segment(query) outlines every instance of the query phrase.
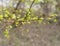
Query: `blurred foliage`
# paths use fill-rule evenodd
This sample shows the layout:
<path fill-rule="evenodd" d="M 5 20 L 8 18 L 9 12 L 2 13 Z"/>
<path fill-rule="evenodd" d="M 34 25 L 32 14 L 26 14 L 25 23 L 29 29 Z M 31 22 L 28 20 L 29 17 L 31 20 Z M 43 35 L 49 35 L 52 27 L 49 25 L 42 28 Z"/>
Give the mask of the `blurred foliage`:
<path fill-rule="evenodd" d="M 6 29 L 4 32 L 4 35 L 8 40 L 10 36 L 9 35 L 9 30 Z"/>
<path fill-rule="evenodd" d="M 9 2 L 10 6 L 4 7 L 3 9 L 0 9 L 0 11 L 1 13 L 0 13 L 0 22 L 2 22 L 2 19 L 4 22 L 5 20 L 9 20 L 5 22 L 11 23 L 9 24 L 9 28 L 13 28 L 19 26 L 19 25 L 24 25 L 24 24 L 31 24 L 31 21 L 35 21 L 38 22 L 39 24 L 46 23 L 44 21 L 47 20 L 47 22 L 50 22 L 50 23 L 53 22 L 55 23 L 58 22 L 58 19 L 55 18 L 60 15 L 57 14 L 58 11 L 57 10 L 60 10 L 60 6 L 58 7 L 55 6 L 58 5 L 59 3 L 56 1 L 55 0 L 21 0 L 21 1 L 20 0 L 10 0 L 10 2 Z M 6 29 L 4 32 L 4 34 L 6 38 L 9 38 L 9 30 Z M 55 9 L 55 11 L 49 15 L 50 12 L 49 12 L 50 8 L 53 6 L 55 7 L 53 9 Z M 47 12 L 47 9 L 48 9 L 48 13 L 44 13 L 44 10 L 45 10 L 45 12 Z M 36 5 L 38 5 L 37 8 L 34 7 Z M 29 32 L 29 30 L 27 29 L 26 32 Z M 43 14 L 48 14 L 48 16 Z M 41 4 L 43 7 L 40 6 Z M 38 8 L 39 5 L 40 7 Z M 51 4 L 49 5 L 49 4 Z M 44 5 L 46 5 L 44 6 Z M 50 6 L 50 5 L 52 5 Z M 45 7 L 47 7 L 45 8 Z M 38 9 L 36 10 L 36 9 Z M 47 3 L 48 3 L 48 4 Z M 1 6 L 2 7 L 2 6 Z M 47 9 L 46 8 L 47 8 Z M 46 10 L 45 9 L 46 9 Z M 46 16 L 47 16 L 47 17 Z"/>

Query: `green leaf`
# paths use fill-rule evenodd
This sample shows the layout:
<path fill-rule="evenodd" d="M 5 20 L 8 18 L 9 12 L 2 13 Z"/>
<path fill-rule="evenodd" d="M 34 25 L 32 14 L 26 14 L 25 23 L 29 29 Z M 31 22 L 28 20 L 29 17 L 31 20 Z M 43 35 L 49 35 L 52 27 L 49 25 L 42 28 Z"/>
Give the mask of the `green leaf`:
<path fill-rule="evenodd" d="M 7 18 L 10 16 L 7 14 L 5 14 L 4 17 Z"/>
<path fill-rule="evenodd" d="M 9 38 L 9 31 L 6 29 L 4 32 L 4 36 L 7 38 Z"/>
<path fill-rule="evenodd" d="M 28 21 L 26 22 L 29 24 L 32 22 Z"/>
<path fill-rule="evenodd" d="M 19 24 L 19 21 L 17 21 L 15 22 L 16 26 Z"/>
<path fill-rule="evenodd" d="M 55 17 L 57 16 L 57 14 L 53 14 L 50 16 Z"/>
<path fill-rule="evenodd" d="M 6 12 L 5 10 L 6 14 L 10 14 L 10 13 L 7 9 Z"/>
<path fill-rule="evenodd" d="M 44 20 L 43 16 L 42 18 L 41 16 L 40 20 Z"/>
<path fill-rule="evenodd" d="M 58 20 L 56 19 L 52 20 L 55 22 L 58 22 Z"/>
<path fill-rule="evenodd" d="M 0 20 L 4 19 L 3 18 L 3 15 L 0 15 Z"/>
<path fill-rule="evenodd" d="M 11 15 L 12 19 L 16 19 L 16 15 L 14 14 Z"/>
<path fill-rule="evenodd" d="M 30 15 L 28 15 L 27 18 L 29 21 L 31 19 Z"/>
<path fill-rule="evenodd" d="M 49 17 L 48 16 L 47 20 L 51 20 L 53 18 Z"/>
<path fill-rule="evenodd" d="M 11 24 L 9 27 L 12 28 L 13 28 Z"/>
<path fill-rule="evenodd" d="M 38 21 L 40 25 L 43 21 L 42 20 L 38 20 Z"/>

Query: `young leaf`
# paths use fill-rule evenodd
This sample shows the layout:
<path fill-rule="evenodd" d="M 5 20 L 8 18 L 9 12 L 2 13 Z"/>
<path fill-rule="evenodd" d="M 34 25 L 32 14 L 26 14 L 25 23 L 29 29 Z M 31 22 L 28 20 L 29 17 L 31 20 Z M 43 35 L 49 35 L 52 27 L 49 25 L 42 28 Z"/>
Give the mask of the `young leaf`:
<path fill-rule="evenodd" d="M 0 15 L 0 20 L 4 19 L 3 18 L 3 15 Z"/>
<path fill-rule="evenodd" d="M 11 15 L 12 19 L 16 19 L 16 15 L 14 14 Z"/>
<path fill-rule="evenodd" d="M 4 32 L 4 36 L 7 38 L 9 38 L 9 31 L 6 29 Z"/>

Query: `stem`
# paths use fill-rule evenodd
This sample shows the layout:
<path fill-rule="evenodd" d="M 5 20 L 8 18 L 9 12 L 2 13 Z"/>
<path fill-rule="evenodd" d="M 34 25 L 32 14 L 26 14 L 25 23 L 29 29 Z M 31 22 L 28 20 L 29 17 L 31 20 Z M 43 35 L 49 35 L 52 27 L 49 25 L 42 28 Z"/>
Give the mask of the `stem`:
<path fill-rule="evenodd" d="M 14 10 L 17 10 L 19 5 L 20 5 L 21 1 L 22 0 L 19 0 L 19 1 L 16 6 Z"/>
<path fill-rule="evenodd" d="M 34 4 L 35 0 L 33 0 L 30 6 L 29 11 L 28 13 L 27 11 L 25 18 L 23 19 L 26 19 L 28 15 L 29 12 L 31 12 L 32 5 Z"/>

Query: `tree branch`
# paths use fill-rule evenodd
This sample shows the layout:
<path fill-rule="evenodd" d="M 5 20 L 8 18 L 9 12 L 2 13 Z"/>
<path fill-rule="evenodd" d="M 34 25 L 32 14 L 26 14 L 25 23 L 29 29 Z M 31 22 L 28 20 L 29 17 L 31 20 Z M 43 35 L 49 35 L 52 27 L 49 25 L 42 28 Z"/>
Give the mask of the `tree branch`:
<path fill-rule="evenodd" d="M 19 1 L 14 9 L 15 10 L 17 10 L 19 5 L 20 5 L 21 1 L 22 0 L 19 0 Z"/>
<path fill-rule="evenodd" d="M 31 12 L 32 5 L 34 4 L 35 0 L 33 0 L 30 6 L 29 10 L 30 11 L 26 13 L 25 20 L 27 17 L 29 12 Z"/>
<path fill-rule="evenodd" d="M 31 9 L 33 4 L 34 4 L 35 0 L 33 0 L 32 4 L 30 6 L 29 11 Z"/>

